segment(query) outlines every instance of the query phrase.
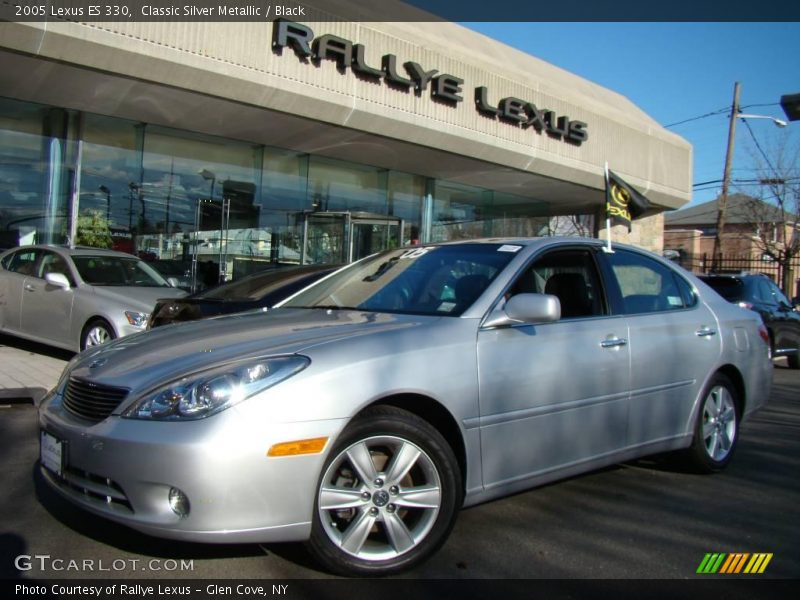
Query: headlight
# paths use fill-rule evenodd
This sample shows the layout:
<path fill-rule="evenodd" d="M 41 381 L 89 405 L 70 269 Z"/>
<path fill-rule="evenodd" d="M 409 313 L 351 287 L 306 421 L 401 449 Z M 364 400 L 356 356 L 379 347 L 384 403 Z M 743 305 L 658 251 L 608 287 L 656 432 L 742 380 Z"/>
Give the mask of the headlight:
<path fill-rule="evenodd" d="M 125 316 L 128 322 L 132 325 L 136 327 L 145 327 L 149 318 L 149 314 L 145 313 L 138 312 L 132 311 L 125 311 Z"/>
<path fill-rule="evenodd" d="M 223 410 L 294 375 L 306 367 L 311 362 L 308 358 L 301 356 L 265 358 L 228 364 L 218 368 L 189 376 L 155 390 L 136 402 L 124 412 L 122 416 L 128 418 L 156 420 L 193 420 L 207 417 Z"/>

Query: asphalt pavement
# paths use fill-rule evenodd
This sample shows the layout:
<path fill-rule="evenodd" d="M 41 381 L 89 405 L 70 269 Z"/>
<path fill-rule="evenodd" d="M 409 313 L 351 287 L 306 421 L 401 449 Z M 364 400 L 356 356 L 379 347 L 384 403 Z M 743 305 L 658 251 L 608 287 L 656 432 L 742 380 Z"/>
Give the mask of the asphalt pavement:
<path fill-rule="evenodd" d="M 621 464 L 462 511 L 450 538 L 436 556 L 402 577 L 428 580 L 477 579 L 691 579 L 725 576 L 696 574 L 706 553 L 773 553 L 764 574 L 748 577 L 800 579 L 800 373 L 780 365 L 775 367 L 775 381 L 769 405 L 743 425 L 737 454 L 725 472 L 710 476 L 685 473 L 667 456 Z M 3 458 L 2 489 L 0 496 L 0 577 L 80 579 L 300 579 L 329 577 L 309 560 L 300 544 L 248 545 L 199 545 L 155 539 L 88 514 L 68 504 L 46 487 L 37 469 L 38 439 L 36 412 L 31 393 L 55 384 L 69 354 L 0 337 L 0 433 L 0 454 Z"/>

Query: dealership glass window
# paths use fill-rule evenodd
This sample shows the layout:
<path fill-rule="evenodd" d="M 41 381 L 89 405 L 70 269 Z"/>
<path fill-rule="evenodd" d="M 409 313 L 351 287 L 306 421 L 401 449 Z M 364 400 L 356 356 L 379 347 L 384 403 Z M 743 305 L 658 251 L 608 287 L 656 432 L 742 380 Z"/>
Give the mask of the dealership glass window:
<path fill-rule="evenodd" d="M 259 222 L 260 218 L 259 191 L 261 180 L 263 146 L 148 125 L 144 133 L 141 181 L 131 190 L 131 201 L 135 208 L 136 249 L 143 257 L 190 262 L 196 246 L 198 262 L 203 262 L 204 285 L 213 285 L 220 279 L 231 279 L 236 257 L 261 257 Z"/>
<path fill-rule="evenodd" d="M 484 208 L 490 205 L 492 195 L 490 191 L 479 188 L 446 181 L 437 180 L 434 185 L 431 230 L 430 240 L 436 242 L 443 241 L 478 238 L 490 235 L 490 224 L 485 222 Z"/>
<path fill-rule="evenodd" d="M 281 149 L 266 147 L 263 152 L 263 179 L 261 199 L 261 226 L 266 237 L 261 243 L 264 251 L 271 262 L 299 263 L 301 259 L 303 227 L 303 215 L 311 210 L 311 201 L 307 192 L 309 155 Z"/>
<path fill-rule="evenodd" d="M 387 198 L 386 189 L 388 172 L 382 169 L 319 157 L 310 156 L 308 179 L 308 191 L 311 201 L 311 210 L 315 212 L 363 212 L 382 215 L 387 215 Z"/>
<path fill-rule="evenodd" d="M 436 180 L 433 186 L 433 198 L 431 222 L 431 241 L 444 241 L 485 237 L 546 235 L 548 219 L 547 205 L 529 198 L 502 193 L 448 181 Z"/>
<path fill-rule="evenodd" d="M 548 235 L 549 209 L 545 203 L 530 198 L 497 192 L 492 192 L 490 204 L 484 206 L 481 214 L 484 224 L 483 228 L 484 235 L 495 237 L 531 237 Z"/>
<path fill-rule="evenodd" d="M 335 264 L 349 261 L 371 253 L 376 243 L 386 247 L 390 237 L 384 224 L 367 224 L 363 222 L 364 217 L 377 215 L 383 217 L 388 216 L 387 194 L 388 170 L 320 157 L 310 156 L 309 163 L 307 192 L 311 202 L 310 214 L 305 215 L 305 245 L 303 249 L 302 259 L 305 264 Z M 393 234 L 396 238 L 400 234 L 395 226 Z M 356 219 L 362 220 L 360 225 L 356 225 Z"/>
<path fill-rule="evenodd" d="M 404 227 L 402 244 L 406 245 L 416 243 L 421 240 L 421 224 L 423 199 L 425 192 L 427 179 L 421 176 L 393 171 L 388 173 L 387 194 L 387 207 L 388 215 L 402 219 Z"/>
<path fill-rule="evenodd" d="M 141 149 L 143 125 L 132 121 L 84 113 L 83 137 L 77 235 L 77 244 L 93 245 L 91 238 L 98 239 L 104 224 L 110 234 L 113 249 L 134 253 L 133 240 L 141 208 L 136 189 L 141 177 Z"/>
<path fill-rule="evenodd" d="M 66 111 L 41 105 L 0 98 L 0 247 L 12 247 L 18 244 L 28 244 L 40 242 L 62 242 L 66 234 L 68 195 L 70 177 L 63 165 L 66 152 L 68 120 Z"/>

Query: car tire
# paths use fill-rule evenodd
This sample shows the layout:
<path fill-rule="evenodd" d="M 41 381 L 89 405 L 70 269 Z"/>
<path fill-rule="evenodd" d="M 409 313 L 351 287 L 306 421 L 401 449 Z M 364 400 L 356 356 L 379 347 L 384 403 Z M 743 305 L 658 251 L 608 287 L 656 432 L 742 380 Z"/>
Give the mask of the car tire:
<path fill-rule="evenodd" d="M 800 369 L 800 350 L 791 354 L 787 355 L 787 364 L 790 369 Z"/>
<path fill-rule="evenodd" d="M 728 377 L 718 372 L 710 381 L 704 391 L 699 405 L 692 444 L 686 451 L 685 456 L 689 467 L 696 472 L 709 473 L 717 472 L 725 468 L 732 458 L 738 440 L 741 409 L 739 392 Z"/>
<path fill-rule="evenodd" d="M 116 334 L 112 326 L 105 319 L 94 319 L 87 324 L 84 328 L 81 335 L 80 349 L 82 351 L 89 347 L 100 345 L 116 338 Z"/>
<path fill-rule="evenodd" d="M 324 464 L 317 488 L 311 535 L 307 545 L 312 555 L 329 571 L 340 575 L 383 576 L 405 570 L 422 561 L 441 546 L 451 531 L 463 497 L 461 473 L 451 447 L 439 432 L 423 419 L 396 407 L 380 406 L 366 410 L 346 427 Z"/>

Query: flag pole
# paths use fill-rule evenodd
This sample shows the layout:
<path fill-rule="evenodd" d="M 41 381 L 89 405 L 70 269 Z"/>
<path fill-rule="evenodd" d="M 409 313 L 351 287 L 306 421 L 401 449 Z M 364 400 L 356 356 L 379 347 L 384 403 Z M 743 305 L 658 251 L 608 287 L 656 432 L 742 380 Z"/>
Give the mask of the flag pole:
<path fill-rule="evenodd" d="M 611 219 L 608 212 L 608 197 L 609 175 L 608 163 L 606 160 L 604 168 L 606 207 L 606 220 L 607 242 L 606 252 L 613 253 L 611 235 Z"/>

